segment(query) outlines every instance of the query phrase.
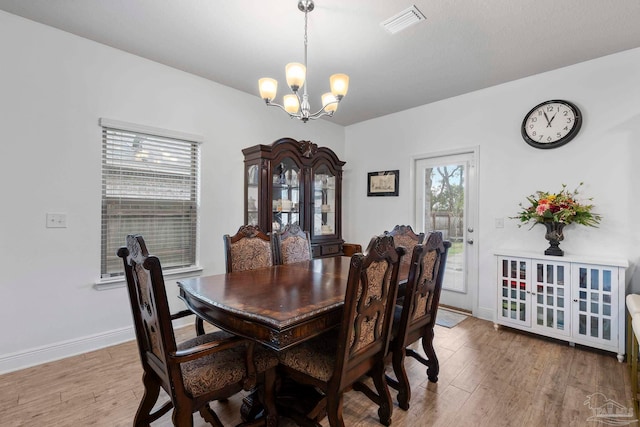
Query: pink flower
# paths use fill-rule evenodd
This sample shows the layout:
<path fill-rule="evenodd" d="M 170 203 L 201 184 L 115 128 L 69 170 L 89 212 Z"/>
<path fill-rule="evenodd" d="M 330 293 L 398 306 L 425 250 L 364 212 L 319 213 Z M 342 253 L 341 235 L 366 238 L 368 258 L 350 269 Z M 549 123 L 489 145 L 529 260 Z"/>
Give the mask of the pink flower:
<path fill-rule="evenodd" d="M 546 200 L 542 200 L 538 205 L 536 209 L 536 214 L 542 216 L 546 210 L 550 209 L 551 205 L 547 202 L 548 203 L 544 203 L 542 202 L 546 202 Z"/>

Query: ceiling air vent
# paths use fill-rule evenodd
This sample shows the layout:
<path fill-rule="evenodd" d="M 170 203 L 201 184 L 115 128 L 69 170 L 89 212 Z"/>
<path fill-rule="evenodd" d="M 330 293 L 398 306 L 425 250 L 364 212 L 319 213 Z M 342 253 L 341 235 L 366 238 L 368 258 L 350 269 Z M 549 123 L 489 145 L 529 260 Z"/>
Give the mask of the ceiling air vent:
<path fill-rule="evenodd" d="M 399 32 L 416 23 L 426 20 L 426 18 L 423 13 L 419 11 L 414 4 L 413 6 L 403 11 L 381 23 L 381 25 L 388 33 L 394 34 Z"/>

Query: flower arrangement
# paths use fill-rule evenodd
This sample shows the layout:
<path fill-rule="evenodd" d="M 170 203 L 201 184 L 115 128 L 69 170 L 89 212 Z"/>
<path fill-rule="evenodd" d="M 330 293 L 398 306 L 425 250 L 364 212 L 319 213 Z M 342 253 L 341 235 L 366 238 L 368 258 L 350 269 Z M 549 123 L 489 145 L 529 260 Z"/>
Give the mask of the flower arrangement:
<path fill-rule="evenodd" d="M 567 225 L 573 223 L 581 224 L 586 226 L 597 227 L 601 220 L 601 215 L 592 212 L 593 204 L 581 203 L 577 201 L 578 191 L 583 184 L 582 181 L 574 191 L 568 191 L 566 184 L 562 184 L 562 188 L 560 192 L 556 193 L 551 193 L 538 191 L 534 194 L 527 197 L 529 205 L 525 206 L 520 202 L 521 211 L 512 219 L 519 219 L 521 223 L 519 227 L 525 224 L 533 221 L 532 227 L 538 223 L 542 223 L 555 222 Z M 587 199 L 591 202 L 592 198 Z"/>

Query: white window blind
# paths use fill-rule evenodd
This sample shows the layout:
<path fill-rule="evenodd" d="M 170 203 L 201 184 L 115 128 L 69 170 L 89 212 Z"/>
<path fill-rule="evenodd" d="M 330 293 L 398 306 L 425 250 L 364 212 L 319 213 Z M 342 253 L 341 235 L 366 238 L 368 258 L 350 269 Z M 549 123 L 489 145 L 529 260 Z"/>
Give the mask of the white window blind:
<path fill-rule="evenodd" d="M 116 256 L 116 250 L 125 244 L 127 234 L 142 234 L 150 252 L 159 257 L 164 270 L 196 266 L 196 241 L 198 220 L 199 190 L 199 142 L 176 138 L 174 132 L 156 132 L 163 135 L 153 135 L 154 130 L 134 125 L 125 126 L 101 120 L 102 130 L 102 232 L 101 278 L 123 275 L 122 260 Z"/>

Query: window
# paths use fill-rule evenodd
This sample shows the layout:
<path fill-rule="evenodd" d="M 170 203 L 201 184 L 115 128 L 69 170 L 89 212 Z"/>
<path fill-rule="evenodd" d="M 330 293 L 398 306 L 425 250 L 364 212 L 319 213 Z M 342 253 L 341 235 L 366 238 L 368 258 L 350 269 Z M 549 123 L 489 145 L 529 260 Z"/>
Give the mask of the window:
<path fill-rule="evenodd" d="M 141 234 L 147 243 L 150 252 L 161 260 L 164 270 L 168 270 L 195 266 L 199 195 L 199 137 L 101 119 L 102 133 L 102 220 L 101 279 L 123 275 L 122 260 L 116 256 L 116 250 L 125 244 L 127 234 Z"/>

